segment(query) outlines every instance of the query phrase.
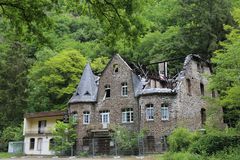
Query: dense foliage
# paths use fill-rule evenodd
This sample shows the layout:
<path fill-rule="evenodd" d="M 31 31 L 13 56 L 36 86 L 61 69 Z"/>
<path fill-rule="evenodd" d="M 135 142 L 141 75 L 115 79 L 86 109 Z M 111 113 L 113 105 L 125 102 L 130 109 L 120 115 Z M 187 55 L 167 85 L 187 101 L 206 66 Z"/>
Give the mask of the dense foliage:
<path fill-rule="evenodd" d="M 77 135 L 76 130 L 76 125 L 74 121 L 70 117 L 69 123 L 65 123 L 60 121 L 57 122 L 55 127 L 52 133 L 53 133 L 53 142 L 50 147 L 51 147 L 52 150 L 56 152 L 56 154 L 60 155 L 64 155 L 69 154 L 70 156 L 72 151 L 73 153 L 73 145 L 75 144 Z"/>
<path fill-rule="evenodd" d="M 163 159 L 166 160 L 183 160 L 181 159 L 188 160 L 218 160 L 223 159 L 230 160 L 234 160 L 239 158 L 240 148 L 239 144 L 240 140 L 239 132 L 236 128 L 231 131 L 227 130 L 221 131 L 210 128 L 206 130 L 206 133 L 198 131 L 194 132 L 191 132 L 186 129 L 182 128 L 177 128 L 169 137 L 168 139 L 170 151 L 164 154 Z"/>

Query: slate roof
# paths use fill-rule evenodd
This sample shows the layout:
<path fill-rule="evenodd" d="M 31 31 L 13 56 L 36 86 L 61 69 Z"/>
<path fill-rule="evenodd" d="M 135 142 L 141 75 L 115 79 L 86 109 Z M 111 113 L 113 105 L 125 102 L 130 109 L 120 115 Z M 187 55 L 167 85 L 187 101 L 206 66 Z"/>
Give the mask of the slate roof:
<path fill-rule="evenodd" d="M 33 118 L 48 117 L 59 116 L 63 116 L 68 112 L 64 111 L 48 111 L 44 112 L 40 112 L 32 113 L 27 113 L 23 116 L 26 118 Z"/>
<path fill-rule="evenodd" d="M 69 105 L 70 103 L 87 102 L 96 102 L 98 89 L 97 80 L 98 82 L 99 77 L 95 76 L 93 73 L 89 63 L 86 65 L 81 78 L 80 83 L 79 83 L 75 93 L 73 95 L 69 101 Z"/>

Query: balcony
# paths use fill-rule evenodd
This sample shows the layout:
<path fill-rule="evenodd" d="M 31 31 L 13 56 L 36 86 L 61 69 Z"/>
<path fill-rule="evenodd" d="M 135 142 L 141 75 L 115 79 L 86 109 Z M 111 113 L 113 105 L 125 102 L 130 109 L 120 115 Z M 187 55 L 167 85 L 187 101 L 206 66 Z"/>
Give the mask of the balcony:
<path fill-rule="evenodd" d="M 29 129 L 25 130 L 25 135 L 29 135 L 27 136 L 34 135 L 48 135 L 52 134 L 52 130 L 48 129 L 44 128 L 46 129 Z"/>

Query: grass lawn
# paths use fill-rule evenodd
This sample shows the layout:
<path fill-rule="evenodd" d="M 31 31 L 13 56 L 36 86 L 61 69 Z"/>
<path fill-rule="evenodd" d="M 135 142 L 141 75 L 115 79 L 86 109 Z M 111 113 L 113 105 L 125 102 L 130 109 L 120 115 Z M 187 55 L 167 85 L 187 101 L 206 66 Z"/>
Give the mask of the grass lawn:
<path fill-rule="evenodd" d="M 0 159 L 3 158 L 9 158 L 14 156 L 14 154 L 12 154 L 5 152 L 0 152 Z"/>

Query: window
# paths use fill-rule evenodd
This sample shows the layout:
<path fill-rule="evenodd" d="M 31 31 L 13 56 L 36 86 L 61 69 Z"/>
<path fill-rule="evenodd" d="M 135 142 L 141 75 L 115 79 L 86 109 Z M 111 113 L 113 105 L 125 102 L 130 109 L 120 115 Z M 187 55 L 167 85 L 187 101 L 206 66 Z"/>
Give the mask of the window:
<path fill-rule="evenodd" d="M 73 113 L 72 111 L 72 118 L 74 123 L 76 123 L 78 120 L 78 114 L 75 110 Z"/>
<path fill-rule="evenodd" d="M 107 111 L 101 111 L 100 114 L 100 119 L 102 124 L 105 124 L 110 123 L 109 115 L 109 111 L 105 110 Z"/>
<path fill-rule="evenodd" d="M 83 114 L 83 124 L 89 124 L 90 122 L 90 112 L 88 111 L 84 111 Z"/>
<path fill-rule="evenodd" d="M 122 85 L 122 90 L 121 95 L 123 96 L 127 96 L 128 95 L 128 91 L 127 82 L 123 82 Z"/>
<path fill-rule="evenodd" d="M 105 85 L 105 98 L 109 98 L 110 96 L 110 85 Z"/>
<path fill-rule="evenodd" d="M 202 125 L 205 124 L 206 120 L 206 109 L 205 108 L 201 108 L 201 121 Z"/>
<path fill-rule="evenodd" d="M 35 138 L 31 138 L 30 141 L 30 150 L 34 150 L 35 140 Z"/>
<path fill-rule="evenodd" d="M 189 95 L 191 95 L 191 83 L 190 79 L 186 79 L 187 87 L 188 96 Z"/>
<path fill-rule="evenodd" d="M 91 96 L 91 94 L 87 91 L 83 94 L 86 96 Z"/>
<path fill-rule="evenodd" d="M 154 120 L 154 111 L 153 104 L 147 104 L 146 107 L 146 119 L 147 121 Z"/>
<path fill-rule="evenodd" d="M 203 63 L 202 65 L 199 61 L 197 64 L 197 68 L 198 72 L 203 73 L 204 72 L 204 68 Z"/>
<path fill-rule="evenodd" d="M 201 95 L 204 96 L 204 86 L 201 82 L 200 84 L 200 87 Z"/>
<path fill-rule="evenodd" d="M 38 132 L 39 134 L 43 134 L 44 132 L 44 130 L 46 126 L 46 120 L 42 120 L 38 122 Z"/>
<path fill-rule="evenodd" d="M 49 150 L 53 150 L 52 149 L 55 145 L 54 139 L 52 137 L 49 141 Z"/>
<path fill-rule="evenodd" d="M 133 122 L 133 108 L 125 108 L 127 109 L 122 109 L 122 123 L 128 123 Z"/>
<path fill-rule="evenodd" d="M 38 138 L 37 145 L 37 150 L 40 151 L 42 150 L 42 143 L 43 139 L 42 138 Z"/>
<path fill-rule="evenodd" d="M 169 120 L 169 111 L 168 104 L 165 103 L 161 105 L 161 120 Z"/>
<path fill-rule="evenodd" d="M 118 73 L 119 69 L 118 68 L 118 64 L 114 64 L 113 67 L 113 73 Z"/>

